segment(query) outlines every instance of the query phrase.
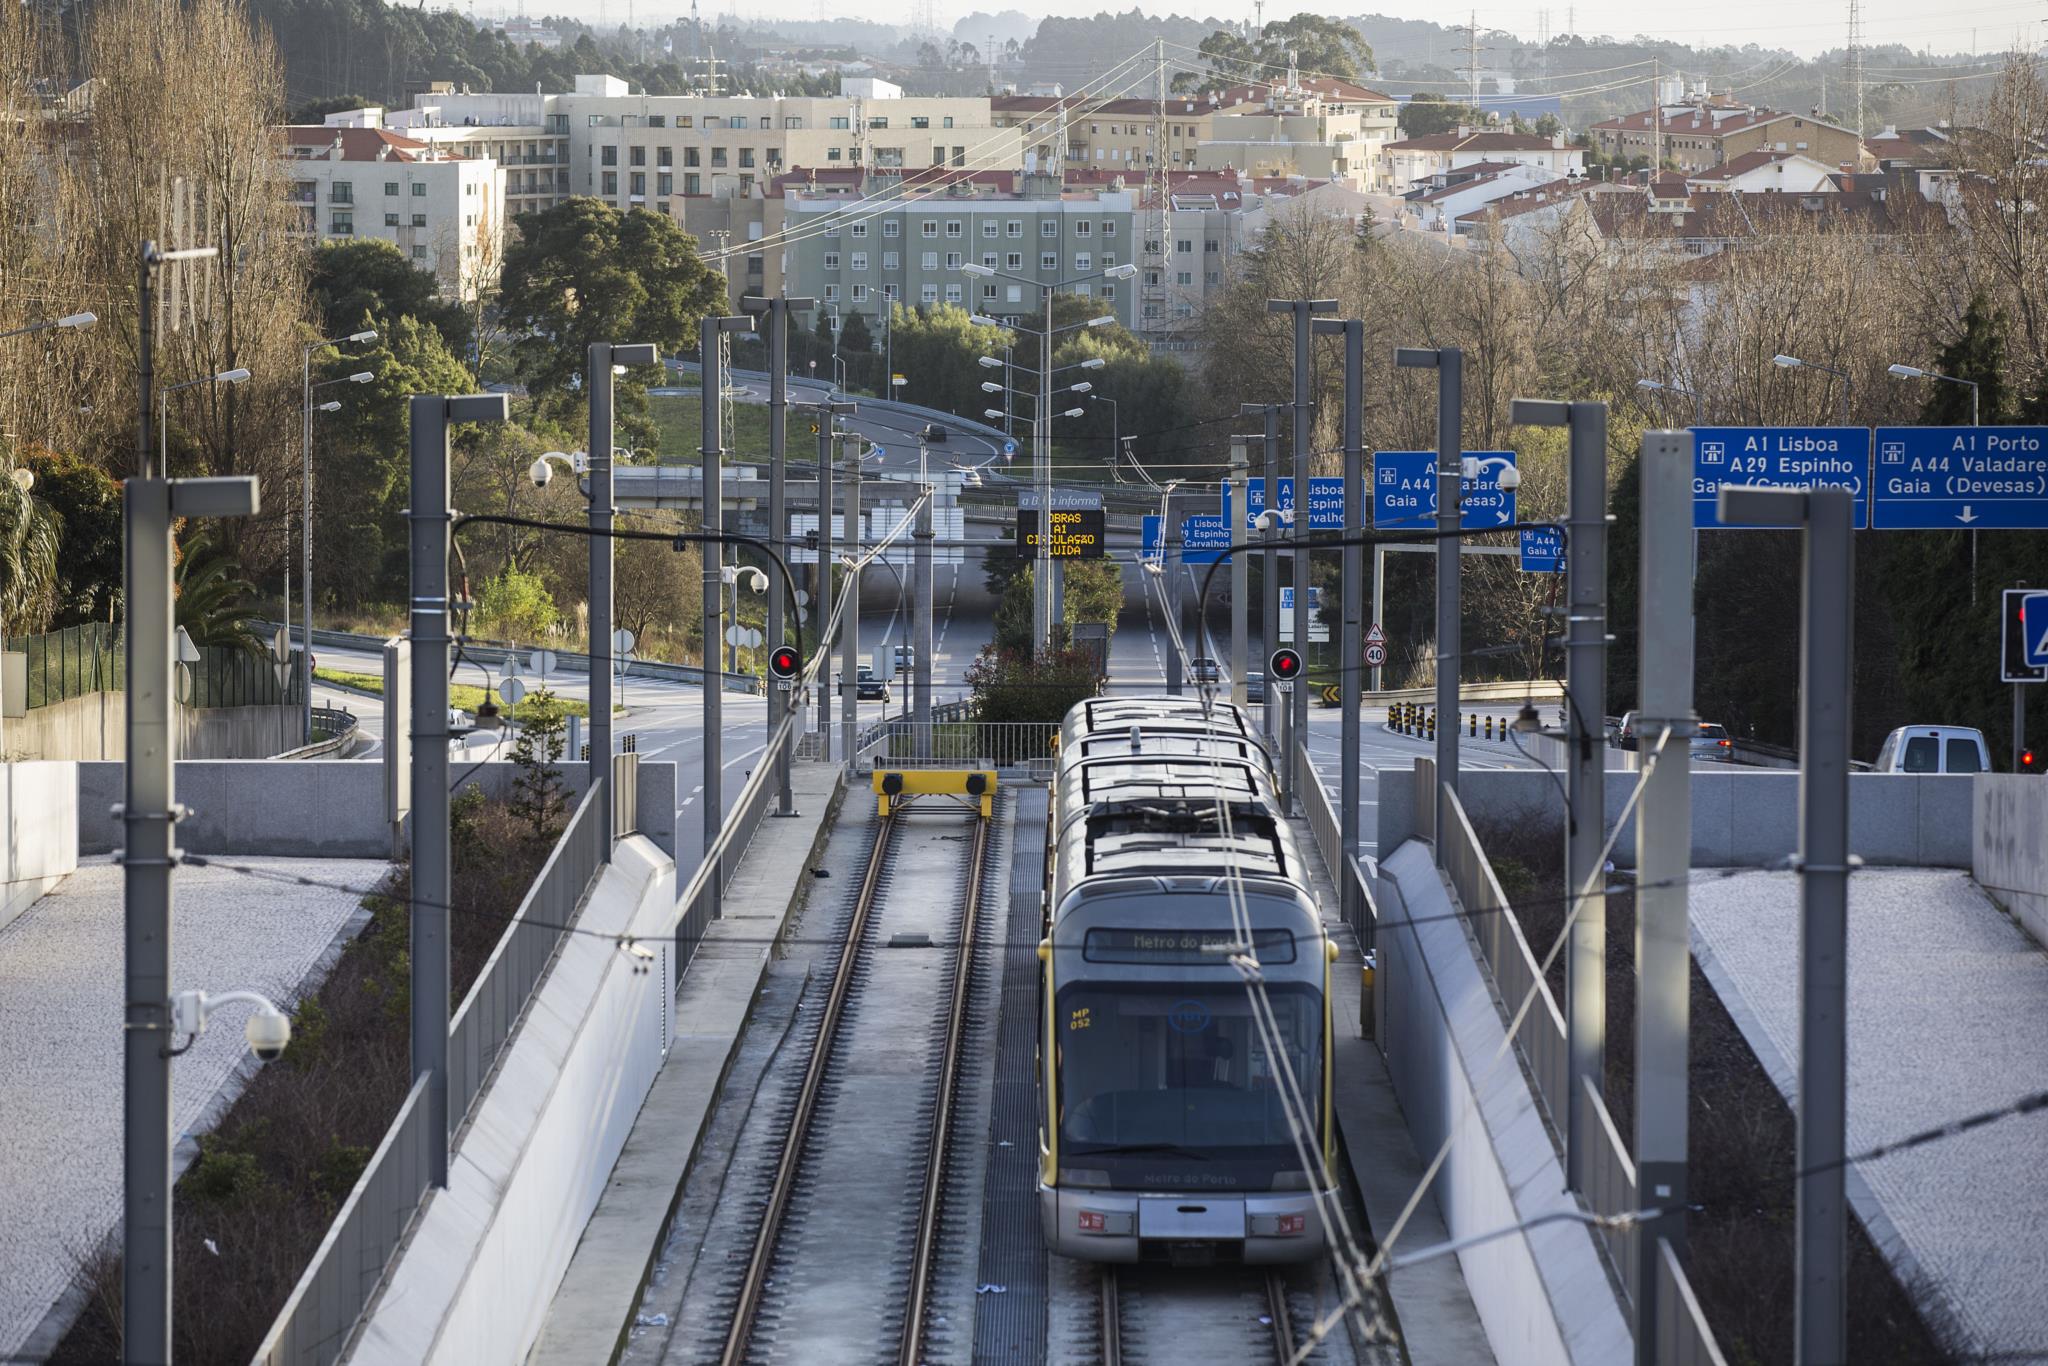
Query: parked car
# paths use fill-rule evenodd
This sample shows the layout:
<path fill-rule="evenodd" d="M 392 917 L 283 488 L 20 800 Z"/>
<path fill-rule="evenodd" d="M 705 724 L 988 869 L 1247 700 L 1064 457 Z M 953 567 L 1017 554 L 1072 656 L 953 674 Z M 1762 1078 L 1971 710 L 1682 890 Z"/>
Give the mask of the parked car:
<path fill-rule="evenodd" d="M 917 661 L 915 646 L 899 645 L 894 648 L 894 673 L 906 674 L 915 670 Z"/>
<path fill-rule="evenodd" d="M 1875 772 L 1920 774 L 1989 772 L 1991 768 L 1988 747 L 1982 732 L 1975 728 L 1939 725 L 1919 725 L 1899 728 L 1890 733 L 1882 744 L 1875 766 Z"/>
<path fill-rule="evenodd" d="M 949 430 L 942 425 L 933 423 L 925 426 L 922 431 L 922 435 L 925 441 L 935 444 L 946 443 L 949 439 Z"/>
<path fill-rule="evenodd" d="M 1205 657 L 1195 657 L 1191 662 L 1190 670 L 1193 681 L 1200 683 L 1215 683 L 1221 680 L 1221 668 L 1213 658 Z"/>
<path fill-rule="evenodd" d="M 879 700 L 885 703 L 890 702 L 892 694 L 888 683 L 878 675 L 871 666 L 863 664 L 858 667 L 856 682 L 856 700 Z"/>
<path fill-rule="evenodd" d="M 1733 762 L 1732 740 L 1724 726 L 1714 723 L 1700 722 L 1690 742 L 1691 758 L 1696 761 Z"/>

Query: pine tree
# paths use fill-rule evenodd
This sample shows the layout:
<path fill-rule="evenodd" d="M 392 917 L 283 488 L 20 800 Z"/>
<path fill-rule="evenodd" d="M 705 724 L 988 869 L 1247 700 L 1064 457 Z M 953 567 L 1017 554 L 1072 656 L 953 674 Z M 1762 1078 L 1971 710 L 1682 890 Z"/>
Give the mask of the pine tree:
<path fill-rule="evenodd" d="M 1993 309 L 1983 295 L 1974 295 L 1966 311 L 1963 332 L 1939 352 L 1933 372 L 1959 380 L 1975 381 L 1979 419 L 1986 425 L 1998 423 L 2007 406 L 2005 379 L 2007 365 L 2005 340 L 2008 323 L 2003 313 Z M 1973 392 L 1967 385 L 1932 381 L 1922 409 L 1922 422 L 1929 425 L 1971 425 Z"/>

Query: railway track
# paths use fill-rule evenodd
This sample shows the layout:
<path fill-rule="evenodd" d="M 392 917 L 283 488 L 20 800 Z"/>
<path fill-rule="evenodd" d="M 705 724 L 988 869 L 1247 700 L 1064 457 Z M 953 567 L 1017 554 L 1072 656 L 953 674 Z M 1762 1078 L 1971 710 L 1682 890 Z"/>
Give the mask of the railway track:
<path fill-rule="evenodd" d="M 1296 1332 L 1292 1298 L 1297 1295 L 1286 1269 L 1223 1271 L 1186 1275 L 1157 1268 L 1103 1266 L 1098 1285 L 1099 1357 L 1104 1366 L 1137 1366 L 1145 1362 L 1199 1363 L 1268 1360 L 1290 1363 L 1304 1344 Z M 1312 1348 L 1306 1361 L 1351 1363 L 1354 1359 L 1348 1336 L 1340 1330 Z"/>
<path fill-rule="evenodd" d="M 896 932 L 892 947 L 928 951 L 942 939 L 951 943 L 949 971 L 936 991 L 897 958 L 888 962 L 874 1013 L 907 1012 L 943 1021 L 926 1069 L 930 1103 L 916 1108 L 924 1148 L 904 1204 L 916 1204 L 905 1255 L 890 1257 L 878 1237 L 887 1202 L 838 1174 L 820 1172 L 817 1147 L 831 1139 L 831 1129 L 863 1123 L 845 1092 L 882 1046 L 899 1053 L 902 1029 L 892 1020 L 855 1022 L 875 968 L 879 937 L 900 919 L 938 907 L 928 868 L 905 880 L 904 899 L 884 912 L 906 834 L 915 831 L 927 862 L 947 856 L 933 852 L 933 840 L 961 840 L 960 827 L 898 815 L 884 819 L 867 862 L 822 1008 L 816 1034 L 734 1302 L 719 1362 L 731 1366 L 771 1354 L 771 1339 L 779 1336 L 802 1357 L 869 1361 L 892 1355 L 903 1366 L 925 1361 L 941 1252 L 959 1076 L 967 1041 L 982 884 L 990 846 L 990 822 L 972 819 L 960 906 L 946 929 Z M 829 1267 L 805 1272 L 804 1241 L 823 1244 L 844 1256 L 848 1245 L 874 1249 L 864 1265 L 882 1273 L 883 1285 L 864 1287 L 871 1300 L 894 1301 L 901 1313 L 867 1325 L 787 1301 L 807 1285 L 837 1278 Z M 894 1146 L 915 1153 L 915 1138 L 898 1130 Z M 900 1110 L 901 1084 L 889 1088 Z"/>

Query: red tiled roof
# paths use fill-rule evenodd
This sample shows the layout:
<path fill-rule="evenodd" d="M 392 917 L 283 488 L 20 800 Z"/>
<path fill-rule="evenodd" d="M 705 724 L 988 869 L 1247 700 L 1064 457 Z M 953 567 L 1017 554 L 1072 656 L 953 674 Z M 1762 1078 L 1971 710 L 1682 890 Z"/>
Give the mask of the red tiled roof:
<path fill-rule="evenodd" d="M 1582 182 L 1560 179 L 1514 193 L 1458 216 L 1459 222 L 1482 221 L 1490 215 L 1505 219 L 1545 208 L 1554 207 L 1584 190 Z"/>
<path fill-rule="evenodd" d="M 1762 126 L 1788 118 L 1800 117 L 1817 126 L 1848 132 L 1841 126 L 1811 115 L 1799 116 L 1786 111 L 1714 104 L 1703 106 L 1686 106 L 1683 110 L 1664 105 L 1660 121 L 1655 108 L 1597 122 L 1591 126 L 1593 130 L 1615 132 L 1653 132 L 1660 129 L 1665 135 L 1719 137 Z M 1719 119 L 1709 116 L 1715 113 L 1722 115 Z"/>
<path fill-rule="evenodd" d="M 352 162 L 376 161 L 379 148 L 388 150 L 387 161 L 417 161 L 427 159 L 418 154 L 429 150 L 430 144 L 379 128 L 340 128 L 323 125 L 286 125 L 280 130 L 284 144 L 294 149 L 307 149 L 306 159 L 323 159 L 338 137 L 342 145 L 342 160 Z M 441 151 L 432 159 L 451 161 L 461 159 Z"/>

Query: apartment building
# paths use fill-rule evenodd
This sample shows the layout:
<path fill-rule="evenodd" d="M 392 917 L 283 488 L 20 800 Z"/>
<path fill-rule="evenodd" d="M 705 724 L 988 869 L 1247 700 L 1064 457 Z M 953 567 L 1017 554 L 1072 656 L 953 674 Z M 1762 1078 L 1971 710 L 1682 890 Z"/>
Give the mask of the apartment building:
<path fill-rule="evenodd" d="M 468 298 L 487 285 L 502 259 L 505 213 L 504 172 L 490 158 L 450 156 L 434 145 L 380 128 L 297 124 L 279 130 L 283 153 L 289 160 L 293 201 L 300 209 L 302 233 L 329 241 L 371 235 L 394 243 L 417 267 L 435 274 L 445 295 Z"/>
<path fill-rule="evenodd" d="M 1696 89 L 1688 98 L 1596 123 L 1588 130 L 1595 146 L 1608 156 L 1620 159 L 1649 158 L 1656 164 L 1670 163 L 1686 174 L 1714 169 L 1753 151 L 1801 154 L 1830 167 L 1860 169 L 1864 152 L 1858 133 L 1816 115 L 1801 115 L 1743 104 Z"/>
<path fill-rule="evenodd" d="M 494 120 L 486 121 L 473 112 L 454 122 L 434 99 L 455 94 L 447 83 L 438 82 L 408 110 L 387 112 L 376 105 L 326 116 L 330 127 L 388 128 L 436 149 L 442 157 L 492 160 L 505 171 L 506 213 L 512 217 L 548 209 L 570 193 L 567 173 L 568 143 L 565 129 L 550 126 L 537 95 L 498 97 Z"/>

